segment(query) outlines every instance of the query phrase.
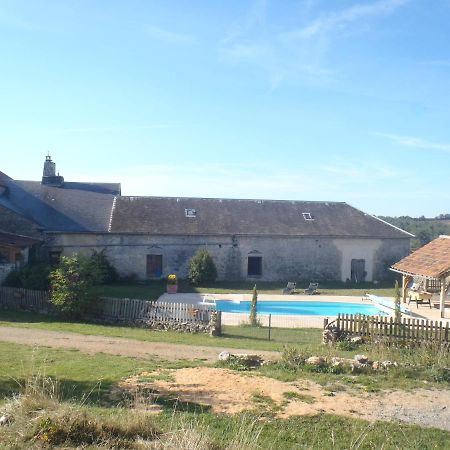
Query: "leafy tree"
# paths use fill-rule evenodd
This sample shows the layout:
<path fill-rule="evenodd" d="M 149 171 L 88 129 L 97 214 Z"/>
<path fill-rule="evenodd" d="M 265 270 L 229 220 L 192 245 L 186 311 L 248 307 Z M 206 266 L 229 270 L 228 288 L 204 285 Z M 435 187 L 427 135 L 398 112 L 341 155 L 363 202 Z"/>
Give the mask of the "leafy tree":
<path fill-rule="evenodd" d="M 79 260 L 76 256 L 68 257 L 63 256 L 58 266 L 50 273 L 51 295 L 50 301 L 60 314 L 73 318 L 82 316 L 87 311 L 88 307 L 92 300 L 88 293 L 89 288 L 92 284 L 91 278 L 87 277 Z"/>
<path fill-rule="evenodd" d="M 250 312 L 249 320 L 251 326 L 258 326 L 257 313 L 257 302 L 258 294 L 257 292 L 256 285 L 255 283 L 253 290 Z"/>
<path fill-rule="evenodd" d="M 188 266 L 188 277 L 191 282 L 196 285 L 209 282 L 214 282 L 217 277 L 217 269 L 213 259 L 209 253 L 206 249 L 200 249 L 190 260 Z"/>

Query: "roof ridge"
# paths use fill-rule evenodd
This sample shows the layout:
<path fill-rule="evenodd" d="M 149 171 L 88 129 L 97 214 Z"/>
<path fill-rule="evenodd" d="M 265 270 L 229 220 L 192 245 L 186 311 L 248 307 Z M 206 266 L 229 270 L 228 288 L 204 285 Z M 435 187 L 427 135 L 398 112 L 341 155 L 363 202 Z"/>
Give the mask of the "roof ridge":
<path fill-rule="evenodd" d="M 345 202 L 332 201 L 318 200 L 300 200 L 278 199 L 245 198 L 236 198 L 214 197 L 194 197 L 172 196 L 149 196 L 127 195 L 121 195 L 120 198 L 123 199 L 159 199 L 194 200 L 209 200 L 232 201 L 239 201 L 262 202 L 272 202 L 295 203 L 305 203 L 328 204 L 342 204 L 350 206 Z"/>

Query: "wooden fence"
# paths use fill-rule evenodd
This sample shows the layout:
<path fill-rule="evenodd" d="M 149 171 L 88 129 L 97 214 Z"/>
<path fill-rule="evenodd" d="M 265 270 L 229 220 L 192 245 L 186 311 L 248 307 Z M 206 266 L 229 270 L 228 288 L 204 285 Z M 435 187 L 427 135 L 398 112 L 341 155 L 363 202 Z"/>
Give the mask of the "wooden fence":
<path fill-rule="evenodd" d="M 48 310 L 51 306 L 49 302 L 49 293 L 46 291 L 31 290 L 19 288 L 4 287 L 0 287 L 0 307 L 11 309 L 24 309 L 34 311 L 39 311 Z"/>
<path fill-rule="evenodd" d="M 215 310 L 214 306 L 177 303 L 155 302 L 138 299 L 119 298 L 101 297 L 97 306 L 94 317 L 101 320 L 130 322 L 144 320 L 156 320 L 164 322 L 190 322 L 207 324 L 210 320 L 211 312 Z M 46 291 L 37 291 L 18 288 L 0 287 L 0 307 L 8 309 L 21 309 L 30 311 L 47 313 L 52 311 L 52 306 L 49 300 L 49 293 Z"/>
<path fill-rule="evenodd" d="M 100 300 L 100 314 L 103 318 L 115 320 L 133 321 L 140 320 L 155 320 L 165 322 L 181 322 L 208 323 L 210 319 L 211 313 L 216 308 L 206 305 L 197 305 L 181 303 L 153 302 L 136 299 L 130 299 L 108 298 L 102 297 Z"/>
<path fill-rule="evenodd" d="M 355 336 L 360 336 L 392 342 L 401 341 L 405 342 L 418 343 L 428 342 L 444 344 L 448 345 L 450 341 L 450 331 L 449 322 L 436 321 L 420 319 L 403 318 L 399 321 L 395 321 L 393 317 L 386 317 L 339 314 L 335 322 L 335 324 L 338 330 Z"/>

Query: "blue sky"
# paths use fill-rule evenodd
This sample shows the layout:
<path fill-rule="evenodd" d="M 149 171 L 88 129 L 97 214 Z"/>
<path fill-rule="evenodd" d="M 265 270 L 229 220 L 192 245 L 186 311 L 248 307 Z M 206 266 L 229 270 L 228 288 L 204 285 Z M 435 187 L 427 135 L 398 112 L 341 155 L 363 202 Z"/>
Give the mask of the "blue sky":
<path fill-rule="evenodd" d="M 377 0 L 221 1 L 44 1 L 0 0 L 0 132 L 1 170 L 18 179 L 40 179 L 44 156 L 49 150 L 65 180 L 120 181 L 125 195 L 154 195 L 345 201 L 372 214 L 433 216 L 450 212 L 450 44 L 450 0 Z"/>

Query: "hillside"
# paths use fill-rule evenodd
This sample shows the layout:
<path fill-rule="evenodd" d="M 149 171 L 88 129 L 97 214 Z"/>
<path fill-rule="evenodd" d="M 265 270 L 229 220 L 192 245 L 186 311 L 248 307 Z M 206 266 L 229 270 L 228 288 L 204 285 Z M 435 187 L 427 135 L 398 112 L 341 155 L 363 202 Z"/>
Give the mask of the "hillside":
<path fill-rule="evenodd" d="M 445 234 L 450 234 L 450 222 L 448 214 L 442 214 L 435 218 L 429 218 L 421 217 L 417 218 L 406 216 L 394 217 L 384 216 L 380 216 L 380 218 L 398 227 L 415 235 L 415 237 L 412 241 L 412 248 L 415 249 L 420 247 L 426 244 L 440 235 Z"/>

